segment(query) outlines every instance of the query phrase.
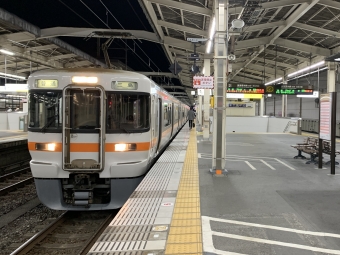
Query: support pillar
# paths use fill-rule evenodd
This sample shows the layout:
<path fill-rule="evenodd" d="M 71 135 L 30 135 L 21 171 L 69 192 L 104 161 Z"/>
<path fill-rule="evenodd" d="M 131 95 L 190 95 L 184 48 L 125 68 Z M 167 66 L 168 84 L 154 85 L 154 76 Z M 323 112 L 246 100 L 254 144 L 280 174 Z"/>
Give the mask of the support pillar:
<path fill-rule="evenodd" d="M 336 63 L 334 62 L 328 62 L 327 82 L 327 92 L 335 92 L 336 76 Z"/>
<path fill-rule="evenodd" d="M 260 110 L 259 114 L 262 118 L 264 115 L 264 95 L 263 95 L 260 101 Z"/>
<path fill-rule="evenodd" d="M 208 140 L 209 138 L 209 130 L 210 118 L 209 120 L 210 114 L 210 89 L 204 89 L 204 97 L 203 102 L 204 100 L 203 107 L 203 115 L 204 113 L 203 120 L 203 126 L 202 124 L 203 130 L 203 139 Z M 205 72 L 204 75 L 206 76 L 210 76 L 211 71 L 210 70 L 210 59 L 204 59 L 204 68 Z"/>
<path fill-rule="evenodd" d="M 226 75 L 227 69 L 227 63 L 228 31 L 228 0 L 215 0 L 215 15 L 216 25 L 214 45 L 214 100 L 213 123 L 213 142 L 212 167 L 211 172 L 216 175 L 221 175 L 227 172 L 225 168 L 225 148 L 226 142 L 225 138 L 226 128 L 226 111 L 225 107 L 226 101 L 226 95 L 227 79 Z"/>
<path fill-rule="evenodd" d="M 282 95 L 282 117 L 287 117 L 287 95 Z"/>

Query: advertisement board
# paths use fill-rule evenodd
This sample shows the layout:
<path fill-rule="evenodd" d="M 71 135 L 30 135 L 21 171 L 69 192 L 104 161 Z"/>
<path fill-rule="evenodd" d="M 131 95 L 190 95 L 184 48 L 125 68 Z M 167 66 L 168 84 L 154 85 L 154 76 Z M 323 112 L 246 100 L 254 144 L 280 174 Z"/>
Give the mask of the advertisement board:
<path fill-rule="evenodd" d="M 319 137 L 320 139 L 331 140 L 331 126 L 332 106 L 332 97 L 330 93 L 326 93 L 328 94 L 321 94 L 320 97 L 320 128 Z"/>

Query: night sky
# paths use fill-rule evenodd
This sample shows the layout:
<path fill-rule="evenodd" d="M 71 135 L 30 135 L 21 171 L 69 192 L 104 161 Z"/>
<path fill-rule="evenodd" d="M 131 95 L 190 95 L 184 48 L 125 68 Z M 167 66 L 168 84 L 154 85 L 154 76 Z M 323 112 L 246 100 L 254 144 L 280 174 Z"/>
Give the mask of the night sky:
<path fill-rule="evenodd" d="M 112 29 L 140 30 L 153 31 L 144 13 L 137 0 L 0 0 L 0 7 L 11 13 L 40 28 L 61 27 L 85 27 L 108 28 L 106 24 Z M 127 54 L 127 65 L 137 71 L 158 71 L 169 72 L 169 68 L 170 64 L 167 59 L 161 45 L 145 41 L 140 42 L 136 40 L 127 40 L 128 45 L 132 48 L 135 48 L 138 56 L 133 52 L 130 49 Z M 97 59 L 97 39 L 94 38 L 87 41 L 81 38 L 60 37 L 60 39 L 89 54 Z M 111 45 L 108 52 L 111 59 L 118 59 L 125 64 L 125 44 L 119 39 L 115 39 Z M 138 44 L 143 50 L 134 47 L 134 43 Z M 101 51 L 99 59 L 105 62 Z M 101 43 L 105 42 L 108 39 L 102 38 Z M 94 14 L 84 5 L 86 5 L 96 14 Z M 107 11 L 105 5 L 114 17 Z"/>

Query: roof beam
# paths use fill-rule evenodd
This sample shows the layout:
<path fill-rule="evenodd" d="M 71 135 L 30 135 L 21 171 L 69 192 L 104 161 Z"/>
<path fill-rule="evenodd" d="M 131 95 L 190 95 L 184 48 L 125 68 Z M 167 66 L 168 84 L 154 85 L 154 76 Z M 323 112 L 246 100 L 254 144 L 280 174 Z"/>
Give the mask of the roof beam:
<path fill-rule="evenodd" d="M 340 9 L 340 3 L 332 0 L 333 1 L 329 0 L 322 0 L 318 3 L 321 5 L 324 5 L 325 6 L 334 8 L 339 9 Z"/>
<path fill-rule="evenodd" d="M 285 23 L 285 21 L 283 20 L 281 21 L 279 21 L 267 23 L 259 24 L 246 27 L 244 27 L 243 32 L 244 33 L 245 31 L 245 33 L 258 31 L 270 28 L 278 27 L 284 25 Z"/>
<path fill-rule="evenodd" d="M 195 34 L 199 36 L 206 37 L 208 36 L 208 31 L 205 31 L 200 29 L 196 29 L 189 27 L 172 23 L 171 22 L 167 22 L 162 20 L 159 20 L 157 21 L 158 25 L 169 28 L 176 30 L 187 32 L 192 33 L 190 34 Z"/>
<path fill-rule="evenodd" d="M 268 9 L 277 8 L 294 5 L 303 3 L 308 2 L 310 2 L 310 0 L 281 0 L 279 1 L 261 3 L 262 9 Z M 238 7 L 234 8 L 230 8 L 228 12 L 232 15 L 240 14 L 243 8 L 244 7 Z"/>
<path fill-rule="evenodd" d="M 302 43 L 290 40 L 279 38 L 276 40 L 276 44 L 279 46 L 285 47 L 286 48 L 304 52 L 310 53 L 314 55 L 329 56 L 331 55 L 331 51 L 327 49 L 315 46 Z"/>
<path fill-rule="evenodd" d="M 340 38 L 340 33 L 335 31 L 329 30 L 322 28 L 305 24 L 297 22 L 297 23 L 294 24 L 293 27 L 303 29 L 308 31 L 317 33 L 333 37 L 338 38 Z"/>
<path fill-rule="evenodd" d="M 178 9 L 202 15 L 211 17 L 213 13 L 211 9 L 196 6 L 179 2 L 175 1 L 163 0 L 149 0 L 148 2 L 156 3 L 161 5 Z"/>
<path fill-rule="evenodd" d="M 19 59 L 24 59 L 41 65 L 46 66 L 53 68 L 62 68 L 65 66 L 59 62 L 49 58 L 43 56 L 36 53 L 37 52 L 30 53 L 32 52 L 28 52 L 23 48 L 15 46 L 8 46 L 5 48 L 15 53 L 15 57 Z"/>
<path fill-rule="evenodd" d="M 265 52 L 267 54 L 271 54 L 275 56 L 276 56 L 276 53 L 278 57 L 279 56 L 284 57 L 290 59 L 298 59 L 300 61 L 305 61 L 309 59 L 299 56 L 290 54 L 282 52 L 271 50 L 266 49 Z"/>
<path fill-rule="evenodd" d="M 262 51 L 269 46 L 266 44 L 278 44 L 277 39 L 283 40 L 279 37 L 288 29 L 300 18 L 315 5 L 321 0 L 310 0 L 309 2 L 305 2 L 300 5 L 286 20 L 284 25 L 279 26 L 269 38 L 269 42 L 268 43 L 264 43 L 264 46 L 260 46 L 260 48 L 246 64 L 234 74 L 234 76 L 242 70 L 243 68 L 248 66 Z M 284 2 L 288 2 L 290 0 L 285 0 L 281 1 L 269 2 L 269 4 L 280 5 Z M 296 0 L 292 0 L 290 4 L 295 5 L 296 4 Z M 268 36 L 267 39 L 268 41 Z"/>
<path fill-rule="evenodd" d="M 28 48 L 25 50 L 30 51 L 38 51 L 47 50 L 59 48 L 59 47 L 53 44 L 49 44 L 47 45 L 37 46 Z"/>

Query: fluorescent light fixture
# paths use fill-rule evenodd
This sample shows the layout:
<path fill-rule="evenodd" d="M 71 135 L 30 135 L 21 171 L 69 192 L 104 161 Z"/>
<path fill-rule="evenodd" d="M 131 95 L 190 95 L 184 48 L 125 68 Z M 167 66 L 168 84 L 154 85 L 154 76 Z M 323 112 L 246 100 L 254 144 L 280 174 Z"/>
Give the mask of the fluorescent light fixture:
<path fill-rule="evenodd" d="M 319 91 L 313 91 L 313 95 L 297 95 L 297 97 L 312 98 L 318 98 L 319 96 Z"/>
<path fill-rule="evenodd" d="M 12 83 L 14 84 L 5 84 L 5 87 L 6 91 L 17 91 L 15 92 L 24 91 L 28 91 L 28 84 L 18 84 Z"/>
<path fill-rule="evenodd" d="M 281 78 L 279 78 L 275 80 L 271 81 L 267 83 L 265 83 L 265 85 L 269 85 L 277 82 L 282 80 L 282 76 Z"/>
<path fill-rule="evenodd" d="M 212 44 L 214 33 L 215 35 L 215 27 L 216 21 L 214 16 L 212 22 L 210 29 L 209 38 L 206 49 L 206 53 L 208 53 L 208 55 L 211 51 Z"/>
<path fill-rule="evenodd" d="M 93 77 L 77 76 L 73 76 L 72 78 L 72 82 L 75 83 L 85 83 L 94 84 L 98 82 L 98 78 L 97 77 Z"/>
<path fill-rule="evenodd" d="M 290 81 L 304 77 L 308 75 L 313 74 L 317 72 L 321 72 L 321 71 L 329 69 L 327 68 L 329 67 L 324 67 L 320 69 L 317 69 L 317 70 L 307 73 L 297 76 L 294 77 L 288 80 L 289 81 Z"/>
<path fill-rule="evenodd" d="M 0 49 L 0 52 L 7 55 L 14 55 L 14 53 L 10 51 L 4 49 Z"/>
<path fill-rule="evenodd" d="M 288 77 L 290 77 L 303 72 L 308 71 L 311 69 L 321 66 L 325 64 L 325 61 L 320 61 L 322 62 L 319 62 L 308 67 L 304 68 L 292 73 L 288 74 Z"/>
<path fill-rule="evenodd" d="M 13 78 L 17 79 L 26 80 L 26 77 L 16 75 L 8 74 L 0 72 L 0 76 L 2 76 L 6 78 Z"/>
<path fill-rule="evenodd" d="M 210 39 L 207 44 L 206 53 L 209 54 L 211 52 L 212 42 Z"/>
<path fill-rule="evenodd" d="M 214 16 L 211 27 L 210 28 L 209 39 L 212 40 L 215 32 L 215 27 L 216 21 Z"/>

